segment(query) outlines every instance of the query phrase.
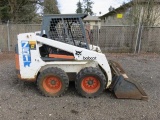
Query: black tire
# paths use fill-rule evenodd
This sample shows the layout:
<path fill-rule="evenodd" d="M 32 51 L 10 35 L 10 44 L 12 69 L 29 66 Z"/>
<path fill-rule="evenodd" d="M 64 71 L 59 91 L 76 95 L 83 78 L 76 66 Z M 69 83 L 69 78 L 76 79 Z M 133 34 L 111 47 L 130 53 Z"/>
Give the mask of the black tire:
<path fill-rule="evenodd" d="M 56 68 L 53 67 L 49 68 L 48 68 L 41 72 L 37 79 L 37 86 L 39 90 L 40 90 L 43 95 L 50 97 L 58 97 L 63 95 L 68 88 L 69 84 L 69 79 L 67 75 L 62 69 L 55 67 Z"/>
<path fill-rule="evenodd" d="M 100 69 L 92 67 L 87 67 L 83 69 L 78 73 L 77 78 L 75 82 L 75 86 L 77 90 L 78 93 L 85 97 L 89 98 L 93 98 L 99 96 L 104 90 L 106 86 L 106 79 L 104 75 Z"/>

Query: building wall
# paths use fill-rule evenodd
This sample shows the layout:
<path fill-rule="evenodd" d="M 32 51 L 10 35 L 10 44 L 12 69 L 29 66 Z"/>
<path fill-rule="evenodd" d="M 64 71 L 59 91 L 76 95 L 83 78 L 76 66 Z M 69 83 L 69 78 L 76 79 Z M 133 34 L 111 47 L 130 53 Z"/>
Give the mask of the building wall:
<path fill-rule="evenodd" d="M 102 26 L 107 25 L 107 26 L 110 25 L 131 25 L 135 24 L 133 20 L 133 18 L 129 18 L 129 14 L 131 9 L 135 9 L 133 8 L 127 8 L 129 9 L 118 11 L 116 12 L 118 13 L 114 13 L 110 15 L 109 15 L 106 17 L 102 19 L 101 20 L 101 24 Z M 160 9 L 160 4 L 155 4 L 155 5 L 152 12 L 150 14 L 154 15 L 152 16 L 155 20 L 155 26 L 159 26 L 160 24 L 160 11 L 159 13 Z M 144 10 L 144 15 L 145 19 L 147 19 L 147 15 L 146 13 L 148 10 L 147 4 L 145 5 L 140 5 L 136 8 L 140 9 L 136 11 L 136 14 L 140 14 L 140 12 L 143 6 Z M 117 18 L 117 14 L 123 14 L 123 18 Z M 138 17 L 137 20 L 139 19 Z"/>
<path fill-rule="evenodd" d="M 96 26 L 94 25 L 99 26 L 100 29 L 101 23 L 100 21 L 90 21 L 90 22 L 89 25 L 90 23 L 90 28 L 93 29 L 93 26 Z"/>
<path fill-rule="evenodd" d="M 99 29 L 101 25 L 101 21 L 84 21 L 85 23 L 90 25 L 90 29 L 93 29 L 93 25 L 94 27 L 95 25 L 99 27 Z"/>
<path fill-rule="evenodd" d="M 114 14 L 109 16 L 104 19 L 101 20 L 101 24 L 102 26 L 107 25 L 123 25 L 127 23 L 125 22 L 127 22 L 125 18 L 125 14 L 124 13 L 120 13 L 123 14 L 123 18 L 117 18 L 117 14 Z"/>

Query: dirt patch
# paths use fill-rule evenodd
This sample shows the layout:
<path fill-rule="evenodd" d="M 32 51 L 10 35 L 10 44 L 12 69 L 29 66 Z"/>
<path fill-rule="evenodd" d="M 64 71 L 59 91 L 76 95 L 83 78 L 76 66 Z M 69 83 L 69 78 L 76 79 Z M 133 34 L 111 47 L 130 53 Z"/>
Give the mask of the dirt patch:
<path fill-rule="evenodd" d="M 13 51 L 12 53 L 10 52 L 2 52 L 4 53 L 0 52 L 0 61 L 2 61 L 12 59 L 12 61 L 15 57 Z"/>
<path fill-rule="evenodd" d="M 116 61 L 120 63 L 124 68 L 130 77 L 134 79 L 139 82 L 149 96 L 148 102 L 144 101 L 136 100 L 132 100 L 116 99 L 113 94 L 106 90 L 103 94 L 96 98 L 90 99 L 84 98 L 77 94 L 74 86 L 74 82 L 71 82 L 68 90 L 64 96 L 58 98 L 54 98 L 46 97 L 42 96 L 37 89 L 34 83 L 23 82 L 18 80 L 16 75 L 15 70 L 14 54 L 0 54 L 0 116 L 0 120 L 8 119 L 13 120 L 18 119 L 28 120 L 32 119 L 44 120 L 90 120 L 115 120 L 113 119 L 122 120 L 126 120 L 130 119 L 135 120 L 156 120 L 160 119 L 160 92 L 159 88 L 160 84 L 160 55 L 156 54 L 143 54 L 139 55 L 129 54 L 106 54 L 107 59 L 111 59 Z"/>

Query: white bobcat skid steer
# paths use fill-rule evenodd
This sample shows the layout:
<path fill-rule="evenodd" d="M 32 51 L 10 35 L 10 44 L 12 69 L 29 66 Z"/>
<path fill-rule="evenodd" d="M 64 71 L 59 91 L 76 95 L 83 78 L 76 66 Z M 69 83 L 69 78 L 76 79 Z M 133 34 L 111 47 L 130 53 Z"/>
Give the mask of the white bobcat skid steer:
<path fill-rule="evenodd" d="M 54 97 L 57 96 L 61 96 L 67 89 L 69 85 L 69 81 L 75 81 L 75 86 L 77 90 L 82 96 L 89 97 L 95 97 L 102 93 L 104 89 L 108 88 L 116 93 L 114 94 L 119 98 L 147 99 L 147 95 L 145 93 L 137 83 L 127 80 L 127 76 L 124 72 L 124 70 L 120 67 L 118 63 L 111 61 L 108 62 L 105 55 L 103 54 L 98 46 L 88 44 L 87 39 L 85 28 L 84 28 L 82 19 L 87 16 L 84 14 L 74 14 L 70 15 L 45 15 L 43 18 L 42 30 L 40 35 L 36 35 L 36 33 L 24 33 L 18 35 L 18 43 L 16 47 L 16 68 L 18 77 L 22 80 L 35 81 L 38 87 L 42 93 L 46 96 L 50 96 Z"/>

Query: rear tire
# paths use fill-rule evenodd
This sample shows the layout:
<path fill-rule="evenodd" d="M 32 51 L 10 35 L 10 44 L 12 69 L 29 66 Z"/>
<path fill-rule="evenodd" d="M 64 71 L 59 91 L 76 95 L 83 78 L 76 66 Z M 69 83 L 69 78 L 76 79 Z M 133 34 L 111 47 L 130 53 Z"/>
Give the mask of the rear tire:
<path fill-rule="evenodd" d="M 79 94 L 80 94 L 85 97 L 90 98 L 96 97 L 100 95 L 103 91 L 105 88 L 106 84 L 106 80 L 104 75 L 100 69 L 91 67 L 87 67 L 83 69 L 78 73 L 77 78 L 75 82 L 75 86 Z"/>
<path fill-rule="evenodd" d="M 58 68 L 50 67 L 52 68 L 48 68 L 41 72 L 39 76 L 38 75 L 37 84 L 38 88 L 41 92 L 44 95 L 50 97 L 58 97 L 63 95 L 68 88 L 69 84 L 69 79 L 67 75 L 62 69 Z"/>

